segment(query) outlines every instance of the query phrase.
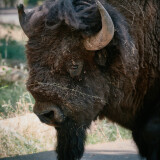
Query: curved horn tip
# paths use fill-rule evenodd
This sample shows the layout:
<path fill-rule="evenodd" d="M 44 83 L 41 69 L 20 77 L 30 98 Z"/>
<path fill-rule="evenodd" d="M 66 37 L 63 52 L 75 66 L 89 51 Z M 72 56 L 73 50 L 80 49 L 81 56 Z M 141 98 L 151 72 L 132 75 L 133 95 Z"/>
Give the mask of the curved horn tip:
<path fill-rule="evenodd" d="M 107 12 L 102 4 L 97 0 L 96 0 L 96 4 L 98 8 L 98 9 L 100 12 L 101 16 L 105 15 L 107 13 L 105 12 L 109 13 Z"/>
<path fill-rule="evenodd" d="M 84 47 L 88 50 L 92 51 L 97 50 L 99 50 L 105 47 L 112 39 L 114 35 L 114 25 L 112 20 L 109 14 L 102 4 L 97 0 L 96 1 L 96 3 L 99 11 L 101 15 L 102 25 L 102 29 L 95 35 L 91 37 L 86 38 L 84 41 Z"/>
<path fill-rule="evenodd" d="M 24 10 L 24 5 L 22 4 L 18 4 L 17 6 L 18 12 L 23 12 Z"/>
<path fill-rule="evenodd" d="M 101 8 L 102 6 L 102 4 L 97 0 L 96 1 L 97 6 Z"/>

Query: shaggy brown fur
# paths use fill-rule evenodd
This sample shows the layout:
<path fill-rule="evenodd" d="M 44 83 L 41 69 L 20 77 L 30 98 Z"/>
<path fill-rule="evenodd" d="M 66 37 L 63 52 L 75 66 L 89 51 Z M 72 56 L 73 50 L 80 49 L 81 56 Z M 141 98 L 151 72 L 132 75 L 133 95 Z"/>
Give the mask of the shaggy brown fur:
<path fill-rule="evenodd" d="M 58 142 L 57 151 L 59 160 L 74 160 L 78 159 L 82 156 L 85 137 L 85 130 L 94 119 L 106 117 L 133 131 L 133 136 L 139 148 L 141 155 L 148 158 L 152 157 L 152 160 L 159 160 L 151 156 L 157 152 L 150 150 L 149 154 L 145 154 L 149 151 L 141 148 L 146 142 L 139 141 L 144 135 L 141 133 L 147 134 L 145 126 L 155 125 L 154 121 L 155 113 L 159 109 L 160 81 L 160 6 L 159 0 L 107 0 L 100 0 L 112 18 L 115 28 L 115 34 L 113 39 L 106 47 L 99 51 L 87 51 L 83 45 L 84 38 L 96 34 L 101 28 L 101 18 L 94 0 L 49 0 L 39 7 L 27 14 L 25 24 L 21 24 L 29 38 L 27 46 L 27 53 L 28 65 L 30 70 L 27 85 L 28 90 L 32 93 L 36 101 L 42 107 L 35 106 L 36 110 L 42 112 L 46 110 L 45 103 L 58 107 L 62 112 L 65 119 L 63 123 L 58 124 L 57 130 L 58 134 Z M 81 137 L 73 134 L 78 127 L 86 126 L 79 132 L 84 135 Z M 157 127 L 160 127 L 160 123 L 156 123 Z M 73 132 L 69 131 L 73 126 Z M 62 136 L 66 136 L 64 142 Z M 156 142 L 158 147 L 160 142 Z M 150 146 L 150 142 L 146 144 Z"/>

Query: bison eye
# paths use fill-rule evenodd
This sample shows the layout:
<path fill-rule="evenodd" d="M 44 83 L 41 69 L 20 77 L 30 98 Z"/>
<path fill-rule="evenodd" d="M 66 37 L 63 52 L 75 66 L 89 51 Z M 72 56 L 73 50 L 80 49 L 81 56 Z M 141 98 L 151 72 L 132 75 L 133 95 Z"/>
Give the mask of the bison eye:
<path fill-rule="evenodd" d="M 79 66 L 77 65 L 73 65 L 72 64 L 71 69 L 75 69 L 73 70 L 78 69 Z"/>
<path fill-rule="evenodd" d="M 72 61 L 71 63 L 67 65 L 67 69 L 69 73 L 72 78 L 79 76 L 81 74 L 83 67 L 83 61 Z"/>
<path fill-rule="evenodd" d="M 97 64 L 103 67 L 106 65 L 107 57 L 106 52 L 102 51 L 96 51 L 94 59 Z"/>

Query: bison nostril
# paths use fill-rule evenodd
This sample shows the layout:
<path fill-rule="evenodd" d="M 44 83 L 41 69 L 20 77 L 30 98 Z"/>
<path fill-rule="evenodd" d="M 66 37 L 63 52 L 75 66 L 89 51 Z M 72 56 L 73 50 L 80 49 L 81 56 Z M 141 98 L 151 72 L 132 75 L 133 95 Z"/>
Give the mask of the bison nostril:
<path fill-rule="evenodd" d="M 37 115 L 41 121 L 41 122 L 49 124 L 54 120 L 54 111 L 51 111 L 43 114 L 39 114 Z"/>
<path fill-rule="evenodd" d="M 38 115 L 39 118 L 42 123 L 49 123 L 50 122 L 49 119 L 46 118 L 42 115 Z"/>
<path fill-rule="evenodd" d="M 53 120 L 54 115 L 54 111 L 50 111 L 50 112 L 43 114 L 43 116 L 51 120 L 52 118 Z"/>
<path fill-rule="evenodd" d="M 63 111 L 60 109 L 61 108 L 54 105 L 51 105 L 47 106 L 46 104 L 36 103 L 34 107 L 34 112 L 39 118 L 43 123 L 48 123 L 46 124 L 54 126 L 56 125 L 60 125 L 65 119 L 65 117 Z"/>

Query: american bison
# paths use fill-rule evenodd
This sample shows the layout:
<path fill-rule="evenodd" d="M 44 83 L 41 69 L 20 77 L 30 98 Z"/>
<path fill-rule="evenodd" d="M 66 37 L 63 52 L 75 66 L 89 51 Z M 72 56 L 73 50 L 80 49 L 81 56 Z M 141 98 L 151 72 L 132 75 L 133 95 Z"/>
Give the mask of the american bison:
<path fill-rule="evenodd" d="M 56 150 L 58 160 L 79 160 L 83 155 L 86 136 L 86 129 L 90 126 L 91 122 L 98 118 L 102 119 L 107 118 L 132 131 L 134 141 L 136 142 L 140 155 L 148 160 L 160 160 L 160 0 L 58 0 L 47 0 L 44 4 L 33 9 L 29 12 L 25 12 L 22 4 L 18 5 L 18 11 L 20 23 L 22 28 L 29 39 L 26 48 L 26 52 L 29 70 L 29 77 L 27 83 L 27 87 L 35 99 L 34 111 L 41 121 L 56 128 L 57 132 L 57 146 Z"/>

